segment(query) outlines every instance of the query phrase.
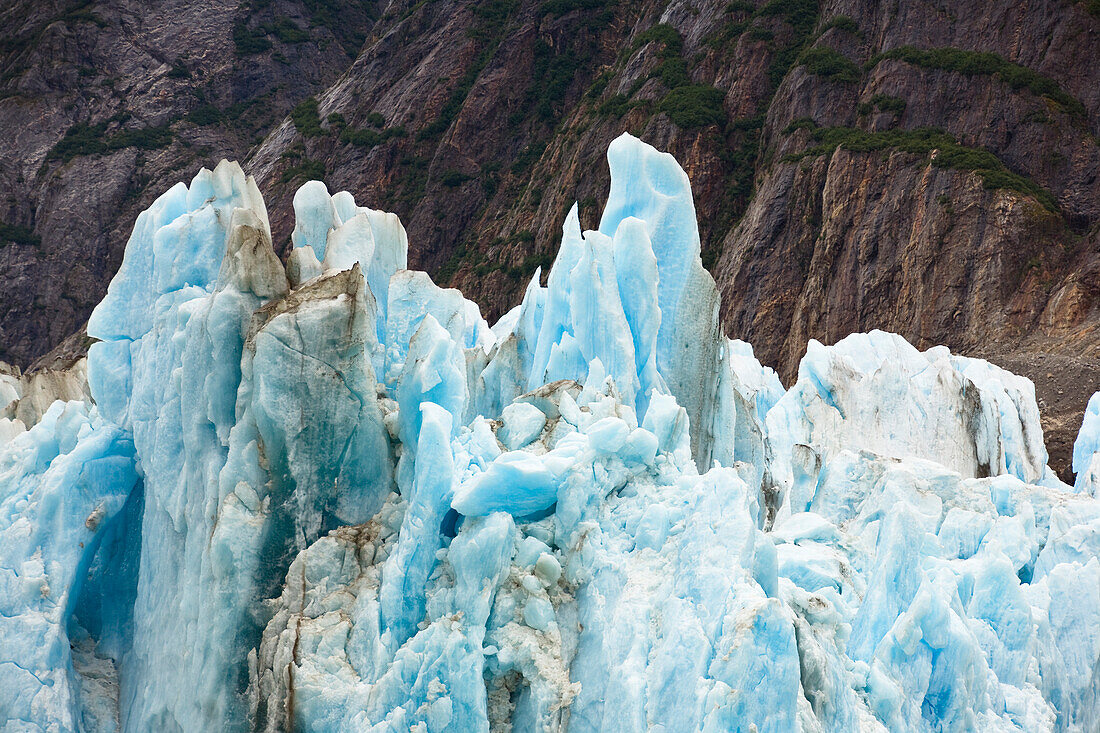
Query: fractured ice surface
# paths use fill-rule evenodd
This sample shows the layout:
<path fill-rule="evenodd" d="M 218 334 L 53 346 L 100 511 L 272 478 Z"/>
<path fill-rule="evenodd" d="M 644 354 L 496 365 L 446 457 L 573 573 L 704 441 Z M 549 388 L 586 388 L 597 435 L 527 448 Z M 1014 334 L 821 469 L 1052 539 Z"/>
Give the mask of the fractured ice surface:
<path fill-rule="evenodd" d="M 115 713 L 109 713 L 106 721 L 97 721 L 97 714 L 104 706 L 90 679 L 79 675 L 73 667 L 77 652 L 69 646 L 88 634 L 83 625 L 113 624 L 117 628 L 104 630 L 101 640 L 117 654 L 125 648 L 110 637 L 124 636 L 127 612 L 119 615 L 117 605 L 129 600 L 109 587 L 111 576 L 127 569 L 120 566 L 108 571 L 96 566 L 97 550 L 108 554 L 129 498 L 140 501 L 140 479 L 135 466 L 133 441 L 118 427 L 104 422 L 94 408 L 83 403 L 57 401 L 36 425 L 12 438 L 0 455 L 0 718 L 7 730 L 109 730 Z M 118 685 L 114 662 L 104 653 L 99 667 L 108 671 L 103 691 L 118 700 Z M 103 591 L 111 597 L 96 598 Z"/>
<path fill-rule="evenodd" d="M 582 232 L 575 207 L 565 219 L 558 257 L 542 284 L 536 271 L 520 304 L 491 328 L 474 303 L 406 268 L 407 238 L 398 220 L 312 181 L 294 195 L 295 223 L 286 269 L 273 252 L 266 210 L 255 183 L 229 162 L 171 189 L 138 218 L 121 270 L 90 321 L 89 402 L 56 402 L 33 427 L 8 419 L 0 436 L 0 730 L 169 731 L 571 731 L 1096 730 L 1100 723 L 1100 501 L 1097 490 L 1100 401 L 1093 399 L 1074 453 L 1077 487 L 1062 485 L 1049 470 L 1031 382 L 939 347 L 922 353 L 891 333 L 855 334 L 830 347 L 812 341 L 789 391 L 744 343 L 721 336 L 715 283 L 702 267 L 689 181 L 672 157 L 624 135 L 610 147 L 612 191 L 598 231 Z M 15 404 L 23 384 L 0 375 L 0 402 Z"/>
<path fill-rule="evenodd" d="M 1073 448 L 1072 467 L 1076 475 L 1075 487 L 1078 492 L 1088 494 L 1100 500 L 1100 393 L 1093 394 L 1087 404 L 1082 426 Z"/>

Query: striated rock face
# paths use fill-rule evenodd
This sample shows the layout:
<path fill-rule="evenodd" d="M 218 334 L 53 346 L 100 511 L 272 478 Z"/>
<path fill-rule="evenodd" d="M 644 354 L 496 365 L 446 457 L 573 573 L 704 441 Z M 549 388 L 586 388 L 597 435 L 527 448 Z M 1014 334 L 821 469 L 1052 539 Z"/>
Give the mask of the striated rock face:
<path fill-rule="evenodd" d="M 302 98 L 329 84 L 352 59 L 328 26 L 312 21 L 306 3 L 278 3 L 278 14 L 300 28 L 301 42 L 288 43 L 280 38 L 299 38 L 288 31 L 257 35 L 271 48 L 259 54 L 237 52 L 254 47 L 235 43 L 234 36 L 247 41 L 248 29 L 274 24 L 275 8 L 253 9 L 234 0 L 191 2 L 177 0 L 89 2 L 78 0 L 15 0 L 0 9 L 3 41 L 0 45 L 0 219 L 0 358 L 25 366 L 82 326 L 120 264 L 123 249 L 136 217 L 163 190 L 205 164 L 211 168 L 222 157 L 240 157 Z M 367 22 L 365 9 L 351 11 L 359 26 Z"/>
<path fill-rule="evenodd" d="M 744 339 L 789 383 L 809 337 L 831 344 L 851 332 L 880 328 L 900 333 L 922 349 L 939 342 L 1015 369 L 1036 381 L 1054 468 L 1069 479 L 1069 447 L 1087 395 L 1100 388 L 1097 297 L 1100 292 L 1100 21 L 1082 1 L 886 4 L 852 0 L 783 0 L 611 3 L 564 0 L 317 2 L 130 3 L 116 0 L 81 4 L 17 2 L 0 12 L 8 36 L 0 54 L 0 194 L 0 315 L 0 358 L 24 366 L 79 328 L 116 268 L 135 213 L 185 171 L 227 156 L 242 159 L 266 196 L 275 251 L 286 258 L 293 224 L 292 195 L 304 180 L 317 177 L 375 207 L 398 212 L 409 233 L 409 264 L 479 301 L 491 322 L 518 302 L 535 267 L 548 264 L 560 245 L 560 220 L 576 201 L 581 227 L 594 228 L 608 180 L 601 156 L 624 129 L 675 155 L 691 178 L 704 260 L 722 294 L 721 322 L 729 336 Z"/>
<path fill-rule="evenodd" d="M 871 323 L 888 325 L 924 349 L 946 337 L 971 351 L 987 343 L 1017 341 L 1036 327 L 1049 297 L 1028 265 L 1036 251 L 1059 249 L 1060 219 L 1033 200 L 984 190 L 979 177 L 942 169 L 902 151 L 864 154 L 842 150 L 800 165 L 792 164 L 765 179 L 745 218 L 729 235 L 716 271 L 725 287 L 741 296 L 727 305 L 724 322 L 734 333 L 772 333 L 765 347 L 756 347 L 762 358 L 791 375 L 810 337 L 834 341 Z"/>

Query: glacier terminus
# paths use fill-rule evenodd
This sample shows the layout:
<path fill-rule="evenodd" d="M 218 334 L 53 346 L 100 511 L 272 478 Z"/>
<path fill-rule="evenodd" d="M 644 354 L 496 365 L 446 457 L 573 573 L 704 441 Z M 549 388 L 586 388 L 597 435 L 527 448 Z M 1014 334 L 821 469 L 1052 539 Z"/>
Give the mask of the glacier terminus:
<path fill-rule="evenodd" d="M 293 247 L 284 266 L 273 249 L 266 205 L 254 180 L 229 161 L 169 189 L 138 217 L 120 270 L 88 323 L 88 359 L 44 382 L 0 376 L 0 732 L 389 731 L 1100 731 L 1100 394 L 1092 399 L 1074 451 L 1075 486 L 1062 483 L 1049 468 L 1034 390 L 1029 380 L 939 346 L 922 352 L 897 335 L 876 331 L 809 346 L 790 388 L 719 326 L 719 291 L 704 268 L 689 178 L 671 156 L 625 134 L 610 144 L 611 190 L 597 231 L 582 231 L 575 205 L 563 223 L 558 256 L 548 273 L 534 273 L 521 304 L 490 326 L 474 302 L 407 267 L 407 237 L 399 219 L 311 181 L 294 195 Z"/>

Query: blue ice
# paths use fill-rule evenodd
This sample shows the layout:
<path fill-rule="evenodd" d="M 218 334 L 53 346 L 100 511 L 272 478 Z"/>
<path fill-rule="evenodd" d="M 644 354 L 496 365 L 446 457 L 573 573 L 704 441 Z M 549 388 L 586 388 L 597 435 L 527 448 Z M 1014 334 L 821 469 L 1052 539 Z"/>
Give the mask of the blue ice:
<path fill-rule="evenodd" d="M 597 231 L 582 231 L 575 205 L 564 219 L 558 256 L 546 276 L 535 272 L 519 305 L 490 327 L 474 302 L 407 267 L 407 235 L 396 216 L 358 205 L 353 196 L 310 181 L 294 195 L 295 224 L 285 265 L 274 253 L 266 208 L 255 181 L 227 161 L 171 188 L 138 218 L 120 270 L 89 323 L 88 385 L 92 400 L 58 401 L 28 425 L 17 379 L 0 385 L 0 731 L 490 731 L 1092 730 L 1100 726 L 1100 501 L 1097 486 L 1100 398 L 1091 399 L 1074 453 L 1075 488 L 1061 483 L 1048 467 L 1033 385 L 994 365 L 937 347 L 922 352 L 892 333 L 854 334 L 831 346 L 811 341 L 788 390 L 745 342 L 727 339 L 718 325 L 719 290 L 703 266 L 690 182 L 673 157 L 625 134 L 610 144 L 611 192 Z"/>

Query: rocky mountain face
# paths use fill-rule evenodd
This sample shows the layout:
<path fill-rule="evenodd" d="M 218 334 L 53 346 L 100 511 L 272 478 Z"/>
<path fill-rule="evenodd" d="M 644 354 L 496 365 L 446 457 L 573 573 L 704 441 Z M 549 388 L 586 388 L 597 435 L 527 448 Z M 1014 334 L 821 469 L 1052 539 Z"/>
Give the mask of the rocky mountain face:
<path fill-rule="evenodd" d="M 409 0 L 390 2 L 316 0 L 43 2 L 20 0 L 0 11 L 0 195 L 0 358 L 25 366 L 79 329 L 117 268 L 133 219 L 161 190 L 224 157 L 239 159 L 257 179 L 269 205 L 276 246 L 285 254 L 292 224 L 291 197 L 301 182 L 316 177 L 367 205 L 398 212 L 409 232 L 410 264 L 478 299 L 491 318 L 516 305 L 528 280 L 557 251 L 563 215 L 576 200 L 584 226 L 593 228 L 609 182 L 603 151 L 624 129 L 677 156 L 692 180 L 706 263 L 722 290 L 726 333 L 753 342 L 759 357 L 790 380 L 809 337 L 832 343 L 849 333 L 879 328 L 900 333 L 921 349 L 938 343 L 1000 363 L 1036 380 L 1054 467 L 1067 476 L 1069 449 L 1088 395 L 1100 387 L 1100 313 L 1100 9 L 1095 1 L 873 2 L 862 0 L 687 0 L 627 2 L 600 0 Z"/>

